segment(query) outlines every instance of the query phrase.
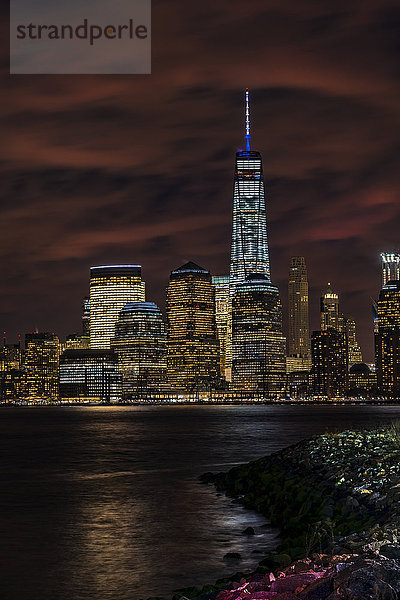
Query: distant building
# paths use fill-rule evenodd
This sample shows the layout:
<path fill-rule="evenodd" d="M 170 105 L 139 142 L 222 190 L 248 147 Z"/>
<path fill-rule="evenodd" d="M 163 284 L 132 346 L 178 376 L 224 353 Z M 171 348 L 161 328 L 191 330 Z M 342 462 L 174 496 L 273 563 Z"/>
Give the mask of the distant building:
<path fill-rule="evenodd" d="M 90 349 L 90 335 L 81 334 L 83 335 L 75 334 L 68 335 L 64 344 L 63 345 L 63 350 L 84 349 Z"/>
<path fill-rule="evenodd" d="M 27 375 L 24 370 L 11 368 L 0 373 L 0 401 L 5 403 L 17 401 L 25 399 L 28 395 L 27 386 Z"/>
<path fill-rule="evenodd" d="M 376 394 L 377 382 L 376 373 L 372 372 L 366 363 L 359 363 L 351 365 L 349 372 L 349 394 L 355 396 L 370 396 Z"/>
<path fill-rule="evenodd" d="M 400 252 L 393 252 L 391 253 L 381 253 L 382 269 L 382 285 L 385 286 L 389 281 L 396 280 L 400 280 Z"/>
<path fill-rule="evenodd" d="M 232 300 L 232 384 L 235 391 L 259 393 L 272 397 L 280 396 L 284 392 L 286 381 L 286 374 L 285 353 L 286 341 L 282 331 L 282 310 L 279 295 L 278 288 L 270 283 L 266 277 L 258 274 L 248 275 L 245 282 L 238 285 Z"/>
<path fill-rule="evenodd" d="M 320 306 L 321 310 L 321 331 L 325 331 L 330 328 L 340 331 L 342 330 L 342 324 L 339 311 L 339 297 L 337 293 L 333 291 L 330 283 L 328 283 L 328 288 L 324 295 L 321 298 Z"/>
<path fill-rule="evenodd" d="M 361 363 L 363 362 L 361 349 L 357 341 L 356 336 L 356 323 L 353 317 L 346 315 L 343 316 L 344 330 L 346 334 L 347 338 L 348 348 L 348 361 L 349 367 L 355 364 Z"/>
<path fill-rule="evenodd" d="M 121 400 L 121 376 L 118 371 L 118 359 L 112 350 L 81 349 L 64 351 L 60 358 L 60 369 L 59 378 L 60 400 L 64 402 L 117 402 Z"/>
<path fill-rule="evenodd" d="M 173 389 L 185 393 L 192 393 L 199 390 L 209 390 L 220 384 L 220 363 L 215 311 L 215 292 L 210 273 L 191 261 L 171 272 L 167 293 L 167 307 L 168 359 L 168 373 L 169 381 Z"/>
<path fill-rule="evenodd" d="M 310 391 L 310 379 L 311 375 L 309 370 L 302 371 L 298 370 L 293 370 L 288 373 L 287 378 L 287 390 L 290 398 L 308 398 Z"/>
<path fill-rule="evenodd" d="M 90 344 L 92 349 L 109 349 L 111 340 L 115 333 L 115 326 L 120 312 L 127 303 L 145 301 L 145 284 L 141 279 L 141 265 L 117 265 L 115 266 L 106 266 L 92 267 L 90 271 Z"/>
<path fill-rule="evenodd" d="M 90 298 L 87 296 L 83 298 L 82 309 L 82 334 L 85 336 L 90 336 Z"/>
<path fill-rule="evenodd" d="M 398 397 L 400 396 L 400 280 L 393 280 L 387 282 L 381 290 L 377 306 L 378 316 L 378 331 L 375 335 L 375 347 L 378 390 L 384 395 Z"/>
<path fill-rule="evenodd" d="M 231 320 L 230 278 L 226 275 L 222 276 L 213 276 L 212 280 L 215 290 L 215 306 L 217 334 L 219 343 L 220 361 L 220 374 L 229 381 L 231 378 L 231 365 L 232 343 Z"/>
<path fill-rule="evenodd" d="M 347 358 L 347 344 L 346 335 L 332 328 L 329 328 L 323 331 L 314 331 L 311 337 L 312 359 L 312 387 L 314 395 L 331 398 L 344 396 L 347 388 L 348 367 Z"/>
<path fill-rule="evenodd" d="M 168 390 L 167 381 L 167 345 L 166 330 L 160 309 L 152 302 L 128 303 L 122 310 L 116 325 L 115 336 L 111 341 L 111 346 L 118 357 L 118 367 L 123 379 L 123 400 L 140 400 L 151 395 L 165 394 Z"/>
<path fill-rule="evenodd" d="M 58 337 L 53 333 L 27 333 L 25 336 L 25 347 L 24 368 L 26 372 L 27 380 L 27 392 L 29 400 L 35 400 L 56 401 L 58 398 L 58 383 L 59 363 L 60 343 Z"/>
<path fill-rule="evenodd" d="M 5 344 L 0 350 L 0 372 L 12 370 L 19 370 L 21 366 L 21 348 L 19 343 L 17 344 Z"/>
<path fill-rule="evenodd" d="M 309 308 L 308 285 L 307 271 L 304 257 L 295 256 L 291 258 L 289 274 L 288 293 L 289 321 L 288 358 L 287 367 L 289 373 L 293 370 L 309 370 L 311 367 L 311 354 L 309 324 Z"/>

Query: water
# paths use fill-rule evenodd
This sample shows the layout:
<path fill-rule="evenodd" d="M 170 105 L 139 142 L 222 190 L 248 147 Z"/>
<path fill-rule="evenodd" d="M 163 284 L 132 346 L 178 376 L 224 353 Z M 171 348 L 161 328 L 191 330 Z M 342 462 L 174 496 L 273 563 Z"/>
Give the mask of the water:
<path fill-rule="evenodd" d="M 200 484 L 197 478 L 202 472 L 227 470 L 233 465 L 263 456 L 311 435 L 338 428 L 381 423 L 400 416 L 400 407 L 330 406 L 174 406 L 164 407 L 4 408 L 0 412 L 0 544 L 1 595 L 4 600 L 135 600 L 153 595 L 168 595 L 178 587 L 208 583 L 238 570 L 239 565 L 228 564 L 223 557 L 229 550 L 242 553 L 241 569 L 255 566 L 261 557 L 254 550 L 270 551 L 277 546 L 277 532 L 263 526 L 265 519 L 216 494 L 212 487 Z M 250 524 L 258 534 L 249 538 L 240 533 Z"/>

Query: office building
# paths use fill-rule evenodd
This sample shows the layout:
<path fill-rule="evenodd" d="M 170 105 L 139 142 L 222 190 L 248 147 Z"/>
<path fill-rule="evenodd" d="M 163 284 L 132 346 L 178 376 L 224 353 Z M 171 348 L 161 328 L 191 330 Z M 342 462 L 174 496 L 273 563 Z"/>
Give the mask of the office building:
<path fill-rule="evenodd" d="M 339 312 L 339 297 L 337 293 L 333 291 L 330 283 L 328 283 L 328 287 L 326 292 L 321 298 L 320 306 L 321 314 L 321 331 L 326 331 L 329 327 L 338 331 L 342 331 L 343 325 L 340 313 Z"/>
<path fill-rule="evenodd" d="M 234 391 L 248 393 L 261 394 L 267 397 L 278 397 L 284 392 L 286 380 L 286 341 L 282 331 L 282 310 L 279 295 L 278 288 L 272 285 L 266 276 L 258 274 L 248 275 L 245 282 L 237 285 L 235 293 L 232 299 L 232 383 Z"/>
<path fill-rule="evenodd" d="M 245 120 L 245 149 L 237 152 L 236 157 L 234 179 L 233 216 L 230 277 L 231 297 L 234 293 L 237 285 L 245 281 L 247 275 L 254 273 L 262 274 L 270 281 L 270 271 L 267 234 L 264 182 L 262 160 L 261 153 L 250 149 L 250 128 L 249 105 L 249 93 L 246 89 Z"/>
<path fill-rule="evenodd" d="M 166 329 L 160 309 L 152 302 L 128 303 L 122 310 L 116 325 L 115 336 L 111 341 L 111 346 L 118 358 L 118 367 L 123 379 L 123 399 L 128 401 L 135 400 L 142 400 L 154 396 L 164 394 L 168 391 L 167 382 L 167 348 Z"/>
<path fill-rule="evenodd" d="M 231 310 L 230 287 L 230 279 L 228 275 L 222 276 L 213 276 L 212 281 L 215 291 L 215 307 L 217 334 L 219 343 L 220 361 L 220 375 L 228 381 L 231 379 L 231 358 L 232 348 L 231 325 Z"/>
<path fill-rule="evenodd" d="M 400 280 L 393 280 L 387 282 L 382 288 L 377 305 L 378 317 L 378 331 L 375 335 L 375 346 L 376 360 L 377 382 L 379 392 L 384 395 L 390 397 L 400 397 Z"/>
<path fill-rule="evenodd" d="M 90 299 L 88 296 L 83 298 L 82 309 L 82 334 L 85 336 L 90 336 Z"/>
<path fill-rule="evenodd" d="M 355 364 L 359 363 L 363 363 L 362 354 L 361 349 L 357 341 L 356 336 L 356 323 L 354 318 L 348 315 L 343 315 L 344 330 L 347 336 L 348 350 L 348 363 L 349 367 Z"/>
<path fill-rule="evenodd" d="M 210 273 L 191 261 L 171 272 L 167 293 L 168 373 L 169 381 L 173 389 L 185 393 L 192 393 L 200 390 L 205 391 L 212 389 L 220 384 L 220 363 L 215 312 L 215 291 Z"/>
<path fill-rule="evenodd" d="M 400 252 L 393 252 L 391 253 L 381 253 L 382 273 L 382 286 L 385 286 L 389 281 L 396 280 L 400 280 Z"/>
<path fill-rule="evenodd" d="M 65 350 L 60 357 L 59 385 L 60 393 L 60 401 L 67 403 L 86 403 L 117 402 L 121 400 L 121 386 L 122 378 L 118 371 L 118 359 L 112 350 L 85 349 Z"/>
<path fill-rule="evenodd" d="M 372 372 L 367 364 L 361 362 L 352 365 L 349 370 L 349 379 L 348 392 L 350 396 L 363 397 L 370 397 L 376 395 L 377 381 L 376 373 Z"/>
<path fill-rule="evenodd" d="M 110 349 L 110 340 L 114 337 L 116 324 L 120 312 L 126 304 L 134 302 L 141 302 L 145 300 L 145 284 L 142 280 L 141 273 L 141 265 L 117 265 L 115 266 L 106 266 L 92 267 L 90 271 L 90 346 L 94 349 Z"/>
<path fill-rule="evenodd" d="M 295 256 L 291 258 L 289 273 L 288 293 L 289 323 L 288 352 L 288 372 L 295 371 L 309 370 L 311 367 L 311 354 L 309 324 L 309 300 L 307 271 L 304 257 Z"/>
<path fill-rule="evenodd" d="M 46 332 L 42 333 L 27 333 L 25 336 L 25 345 L 24 368 L 26 372 L 27 380 L 27 394 L 29 400 L 57 401 L 58 397 L 58 382 L 60 345 L 58 337 L 53 333 Z"/>
<path fill-rule="evenodd" d="M 346 334 L 331 328 L 321 331 L 313 331 L 311 338 L 312 360 L 312 384 L 313 394 L 316 396 L 329 398 L 342 397 L 345 395 L 348 381 L 348 365 L 347 361 L 348 355 Z"/>

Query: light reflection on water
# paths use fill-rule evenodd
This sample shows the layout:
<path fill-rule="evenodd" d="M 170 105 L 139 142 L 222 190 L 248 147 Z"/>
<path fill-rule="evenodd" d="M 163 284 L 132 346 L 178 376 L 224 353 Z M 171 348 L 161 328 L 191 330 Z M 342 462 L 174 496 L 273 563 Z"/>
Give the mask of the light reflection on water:
<path fill-rule="evenodd" d="M 209 583 L 236 570 L 254 567 L 260 558 L 253 550 L 269 551 L 277 545 L 276 532 L 264 527 L 265 519 L 243 508 L 198 482 L 198 475 L 209 470 L 227 470 L 233 465 L 265 455 L 314 434 L 355 425 L 376 424 L 400 415 L 398 407 L 330 406 L 212 406 L 174 406 L 170 407 L 101 407 L 38 409 L 5 409 L 0 412 L 1 489 L 0 500 L 0 550 L 2 578 L 2 596 L 7 600 L 25 600 L 32 598 L 43 600 L 136 600 L 153 595 L 167 595 L 179 587 Z M 230 551 L 239 551 L 244 559 L 237 565 L 229 564 L 222 558 Z M 258 534 L 253 537 L 242 536 L 242 530 L 252 525 Z"/>

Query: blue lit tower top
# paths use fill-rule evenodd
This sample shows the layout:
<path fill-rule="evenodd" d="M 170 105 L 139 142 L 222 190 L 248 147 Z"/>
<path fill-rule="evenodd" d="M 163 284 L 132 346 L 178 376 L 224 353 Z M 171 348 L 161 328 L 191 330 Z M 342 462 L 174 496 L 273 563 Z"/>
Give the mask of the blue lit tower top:
<path fill-rule="evenodd" d="M 233 218 L 231 255 L 230 282 L 230 292 L 232 296 L 238 284 L 244 282 L 247 276 L 252 273 L 258 273 L 264 275 L 270 282 L 269 254 L 268 250 L 262 158 L 259 152 L 250 150 L 250 125 L 249 92 L 246 88 L 245 97 L 245 138 L 246 150 L 239 150 L 236 154 L 236 159 L 234 179 Z"/>

